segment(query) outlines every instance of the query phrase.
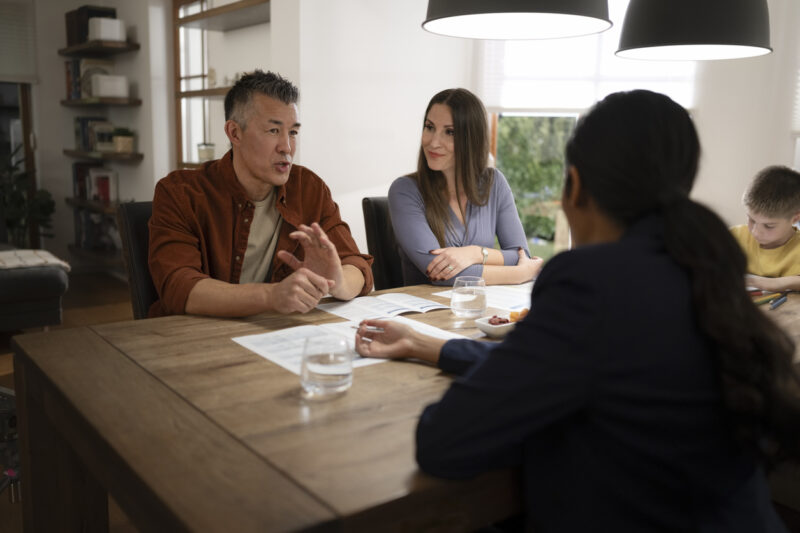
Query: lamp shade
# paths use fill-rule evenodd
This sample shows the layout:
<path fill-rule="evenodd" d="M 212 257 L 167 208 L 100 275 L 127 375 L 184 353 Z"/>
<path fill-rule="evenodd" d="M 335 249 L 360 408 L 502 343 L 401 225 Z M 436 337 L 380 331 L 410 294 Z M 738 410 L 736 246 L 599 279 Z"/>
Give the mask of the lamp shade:
<path fill-rule="evenodd" d="M 770 53 L 770 33 L 767 0 L 630 0 L 624 20 L 617 55 L 621 57 L 637 59 L 688 60 L 726 59 L 758 56 Z"/>
<path fill-rule="evenodd" d="M 425 30 L 442 35 L 482 39 L 542 39 L 578 36 L 601 32 L 611 27 L 612 23 L 609 19 L 607 0 L 429 0 L 426 20 L 421 24 Z"/>

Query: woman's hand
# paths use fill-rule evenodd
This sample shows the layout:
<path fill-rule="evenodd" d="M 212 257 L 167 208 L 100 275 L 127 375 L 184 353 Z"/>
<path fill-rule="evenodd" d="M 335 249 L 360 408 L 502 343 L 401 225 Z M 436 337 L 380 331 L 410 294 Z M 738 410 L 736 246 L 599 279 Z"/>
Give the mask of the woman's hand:
<path fill-rule="evenodd" d="M 460 247 L 449 247 L 432 250 L 430 253 L 436 256 L 429 264 L 426 269 L 426 273 L 431 281 L 447 280 L 455 276 L 471 265 L 482 262 L 481 250 L 479 246 L 475 245 Z"/>
<path fill-rule="evenodd" d="M 390 359 L 415 358 L 435 364 L 438 360 L 441 347 L 445 341 L 418 333 L 406 325 L 393 321 L 369 319 L 361 322 L 355 336 L 355 343 L 356 351 L 364 357 L 386 358 Z"/>
<path fill-rule="evenodd" d="M 387 358 L 392 359 L 406 357 L 411 349 L 410 334 L 412 330 L 407 326 L 396 322 L 381 320 L 364 320 L 359 325 L 356 335 L 356 351 L 364 357 Z"/>
<path fill-rule="evenodd" d="M 517 267 L 523 271 L 524 280 L 529 281 L 536 278 L 544 265 L 544 260 L 541 258 L 536 256 L 528 257 L 524 250 L 521 247 L 518 251 L 519 257 Z"/>

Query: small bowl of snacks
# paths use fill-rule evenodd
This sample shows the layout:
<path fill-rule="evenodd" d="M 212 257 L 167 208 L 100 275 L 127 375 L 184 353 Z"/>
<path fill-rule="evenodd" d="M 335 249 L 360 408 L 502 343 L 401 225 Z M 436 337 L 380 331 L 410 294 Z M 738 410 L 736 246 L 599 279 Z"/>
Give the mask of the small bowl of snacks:
<path fill-rule="evenodd" d="M 507 316 L 494 315 L 490 317 L 483 317 L 475 320 L 477 327 L 488 336 L 494 338 L 502 338 L 508 334 L 514 327 L 516 322 L 521 319 L 526 315 L 528 310 L 524 309 L 523 311 L 517 312 L 513 311 Z"/>

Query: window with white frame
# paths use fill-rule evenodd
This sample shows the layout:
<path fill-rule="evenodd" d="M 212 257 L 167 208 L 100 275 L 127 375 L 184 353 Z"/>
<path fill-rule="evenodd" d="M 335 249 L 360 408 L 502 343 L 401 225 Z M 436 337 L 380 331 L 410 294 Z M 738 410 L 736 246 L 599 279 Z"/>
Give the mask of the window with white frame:
<path fill-rule="evenodd" d="M 647 89 L 666 94 L 685 107 L 691 108 L 694 102 L 695 62 L 642 61 L 618 58 L 614 54 L 618 46 L 620 32 L 628 0 L 609 0 L 609 14 L 614 27 L 600 34 L 567 39 L 526 41 L 483 41 L 476 45 L 477 90 L 489 112 L 498 114 L 497 128 L 493 128 L 496 145 L 496 166 L 507 175 L 518 202 L 517 206 L 534 249 L 541 255 L 552 253 L 552 246 L 542 249 L 542 240 L 552 239 L 559 209 L 560 183 L 555 188 L 553 175 L 563 176 L 563 149 L 577 116 L 610 93 L 626 90 Z"/>

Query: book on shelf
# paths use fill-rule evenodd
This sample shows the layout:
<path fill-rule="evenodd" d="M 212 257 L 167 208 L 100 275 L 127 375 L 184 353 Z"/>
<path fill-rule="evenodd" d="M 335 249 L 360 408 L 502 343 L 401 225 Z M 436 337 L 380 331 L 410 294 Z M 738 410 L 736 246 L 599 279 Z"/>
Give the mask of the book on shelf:
<path fill-rule="evenodd" d="M 73 197 L 76 199 L 80 199 L 85 200 L 89 198 L 89 181 L 88 177 L 89 169 L 95 167 L 102 166 L 102 162 L 96 161 L 80 161 L 72 163 L 73 191 Z"/>
<path fill-rule="evenodd" d="M 90 145 L 89 132 L 90 124 L 94 122 L 97 123 L 107 123 L 107 119 L 104 117 L 92 116 L 79 116 L 74 118 L 75 149 L 79 151 L 91 151 L 92 149 Z"/>
<path fill-rule="evenodd" d="M 87 125 L 88 131 L 88 148 L 90 151 L 109 152 L 114 151 L 113 132 L 115 127 L 110 122 L 104 121 L 89 121 Z"/>
<path fill-rule="evenodd" d="M 102 75 L 111 75 L 113 72 L 113 61 L 105 59 L 87 58 L 74 58 L 65 60 L 66 100 L 77 100 L 90 98 L 93 96 L 92 83 L 92 76 L 99 74 Z"/>
<path fill-rule="evenodd" d="M 80 59 L 70 59 L 65 61 L 66 91 L 66 100 L 77 100 L 81 98 L 80 71 Z"/>
<path fill-rule="evenodd" d="M 88 189 L 89 199 L 100 202 L 105 206 L 118 201 L 117 172 L 113 170 L 102 167 L 93 167 L 88 169 Z"/>

